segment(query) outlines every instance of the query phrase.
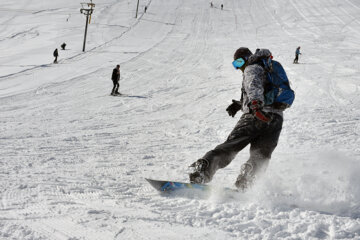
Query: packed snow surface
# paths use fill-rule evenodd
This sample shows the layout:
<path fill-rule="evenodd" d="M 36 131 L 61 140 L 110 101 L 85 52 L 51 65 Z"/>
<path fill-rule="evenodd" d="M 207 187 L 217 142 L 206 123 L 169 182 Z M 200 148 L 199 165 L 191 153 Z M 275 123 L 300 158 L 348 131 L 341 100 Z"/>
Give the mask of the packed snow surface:
<path fill-rule="evenodd" d="M 0 239 L 271 239 L 360 239 L 360 41 L 360 0 L 243 0 L 213 1 L 214 9 L 208 0 L 141 0 L 137 20 L 135 14 L 137 0 L 97 0 L 88 31 L 86 53 L 81 52 L 86 17 L 80 13 L 80 2 L 69 0 L 55 1 L 1 0 L 0 12 Z M 188 166 L 208 151 L 224 141 L 240 117 L 229 118 L 225 110 L 232 100 L 240 98 L 242 75 L 231 66 L 234 51 L 241 46 L 270 49 L 275 59 L 282 63 L 296 93 L 295 103 L 284 115 L 283 131 L 267 172 L 249 192 L 228 197 L 220 191 L 211 192 L 209 196 L 161 195 L 146 182 L 145 178 L 187 181 Z M 249 154 L 246 147 L 227 168 L 219 170 L 210 184 L 215 187 L 231 187 Z M 112 86 L 111 73 L 116 64 L 121 64 L 120 97 L 109 96 Z M 295 48 L 301 46 L 300 64 L 292 64 Z M 59 50 L 59 64 L 52 64 L 54 48 Z M 59 49 L 63 41 L 68 45 L 66 50 Z M 223 2 L 224 10 L 219 7 Z"/>

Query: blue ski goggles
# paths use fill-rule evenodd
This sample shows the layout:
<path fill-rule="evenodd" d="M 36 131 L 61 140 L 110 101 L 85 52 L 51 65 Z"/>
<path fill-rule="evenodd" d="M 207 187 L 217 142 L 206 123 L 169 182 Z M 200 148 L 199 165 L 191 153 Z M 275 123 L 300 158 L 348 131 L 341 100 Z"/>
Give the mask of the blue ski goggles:
<path fill-rule="evenodd" d="M 245 60 L 243 58 L 239 58 L 235 60 L 232 62 L 232 66 L 233 65 L 235 69 L 239 69 L 240 68 L 245 64 Z"/>

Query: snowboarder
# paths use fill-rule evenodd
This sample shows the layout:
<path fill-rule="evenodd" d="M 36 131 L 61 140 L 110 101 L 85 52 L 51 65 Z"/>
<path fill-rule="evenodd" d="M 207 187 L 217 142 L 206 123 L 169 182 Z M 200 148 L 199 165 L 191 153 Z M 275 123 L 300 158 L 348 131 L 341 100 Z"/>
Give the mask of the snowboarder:
<path fill-rule="evenodd" d="M 240 101 L 233 100 L 226 110 L 230 116 L 234 117 L 239 110 L 243 110 L 243 114 L 225 142 L 217 146 L 212 150 L 206 153 L 203 157 L 192 164 L 193 172 L 189 174 L 190 182 L 195 183 L 202 184 L 210 182 L 218 169 L 226 167 L 235 157 L 237 153 L 250 144 L 250 157 L 247 162 L 242 165 L 240 173 L 236 180 L 235 184 L 238 189 L 244 190 L 253 184 L 255 177 L 266 169 L 273 151 L 277 145 L 283 123 L 282 110 L 278 109 L 271 105 L 264 107 L 264 91 L 267 81 L 264 68 L 260 65 L 262 59 L 271 57 L 271 52 L 266 49 L 261 49 L 254 54 L 247 48 L 241 47 L 235 52 L 233 65 L 236 69 L 240 69 L 243 73 L 242 94 Z"/>
<path fill-rule="evenodd" d="M 293 62 L 294 64 L 299 62 L 298 61 L 298 60 L 300 53 L 301 55 L 300 50 L 300 46 L 296 48 L 295 57 L 294 61 Z"/>
<path fill-rule="evenodd" d="M 116 68 L 113 69 L 112 75 L 113 87 L 111 94 L 112 95 L 119 95 L 120 93 L 118 92 L 119 88 L 120 72 L 120 65 L 117 65 Z"/>
<path fill-rule="evenodd" d="M 58 55 L 59 57 L 58 50 L 57 48 L 56 48 L 53 53 L 53 55 L 55 58 L 53 63 L 59 63 L 57 61 Z"/>
<path fill-rule="evenodd" d="M 221 4 L 221 10 L 223 10 L 223 4 Z"/>
<path fill-rule="evenodd" d="M 67 43 L 63 43 L 61 46 L 62 50 L 65 50 L 66 44 Z"/>

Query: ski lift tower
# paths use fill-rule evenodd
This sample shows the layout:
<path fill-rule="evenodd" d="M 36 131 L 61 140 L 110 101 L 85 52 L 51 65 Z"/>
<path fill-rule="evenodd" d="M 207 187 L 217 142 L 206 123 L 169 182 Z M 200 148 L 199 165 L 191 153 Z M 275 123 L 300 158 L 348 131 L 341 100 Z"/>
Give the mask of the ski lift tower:
<path fill-rule="evenodd" d="M 85 52 L 85 48 L 87 32 L 88 24 L 90 24 L 91 18 L 91 16 L 94 10 L 95 5 L 96 4 L 92 3 L 92 0 L 90 0 L 91 2 L 89 3 L 81 3 L 82 8 L 80 9 L 80 13 L 86 15 L 86 23 L 84 37 L 83 48 L 83 52 Z"/>

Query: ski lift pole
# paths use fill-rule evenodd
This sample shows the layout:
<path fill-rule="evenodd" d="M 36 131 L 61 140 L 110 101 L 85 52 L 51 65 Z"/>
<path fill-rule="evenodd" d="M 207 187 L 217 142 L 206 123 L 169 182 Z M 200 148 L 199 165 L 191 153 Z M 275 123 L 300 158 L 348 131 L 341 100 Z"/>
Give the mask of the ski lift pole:
<path fill-rule="evenodd" d="M 81 51 L 85 52 L 86 39 L 87 35 L 87 31 L 89 20 L 89 16 L 91 17 L 92 12 L 93 14 L 93 8 L 91 7 L 90 9 L 86 9 L 84 8 L 80 9 L 80 13 L 84 14 L 85 16 L 86 14 L 86 20 L 85 31 L 84 35 L 83 50 Z"/>
<path fill-rule="evenodd" d="M 136 19 L 138 14 L 139 0 L 137 2 L 136 16 Z"/>
<path fill-rule="evenodd" d="M 87 32 L 88 24 L 89 14 L 86 14 L 86 23 L 84 37 L 83 46 L 83 50 L 81 51 L 85 52 L 85 48 L 86 42 Z"/>

